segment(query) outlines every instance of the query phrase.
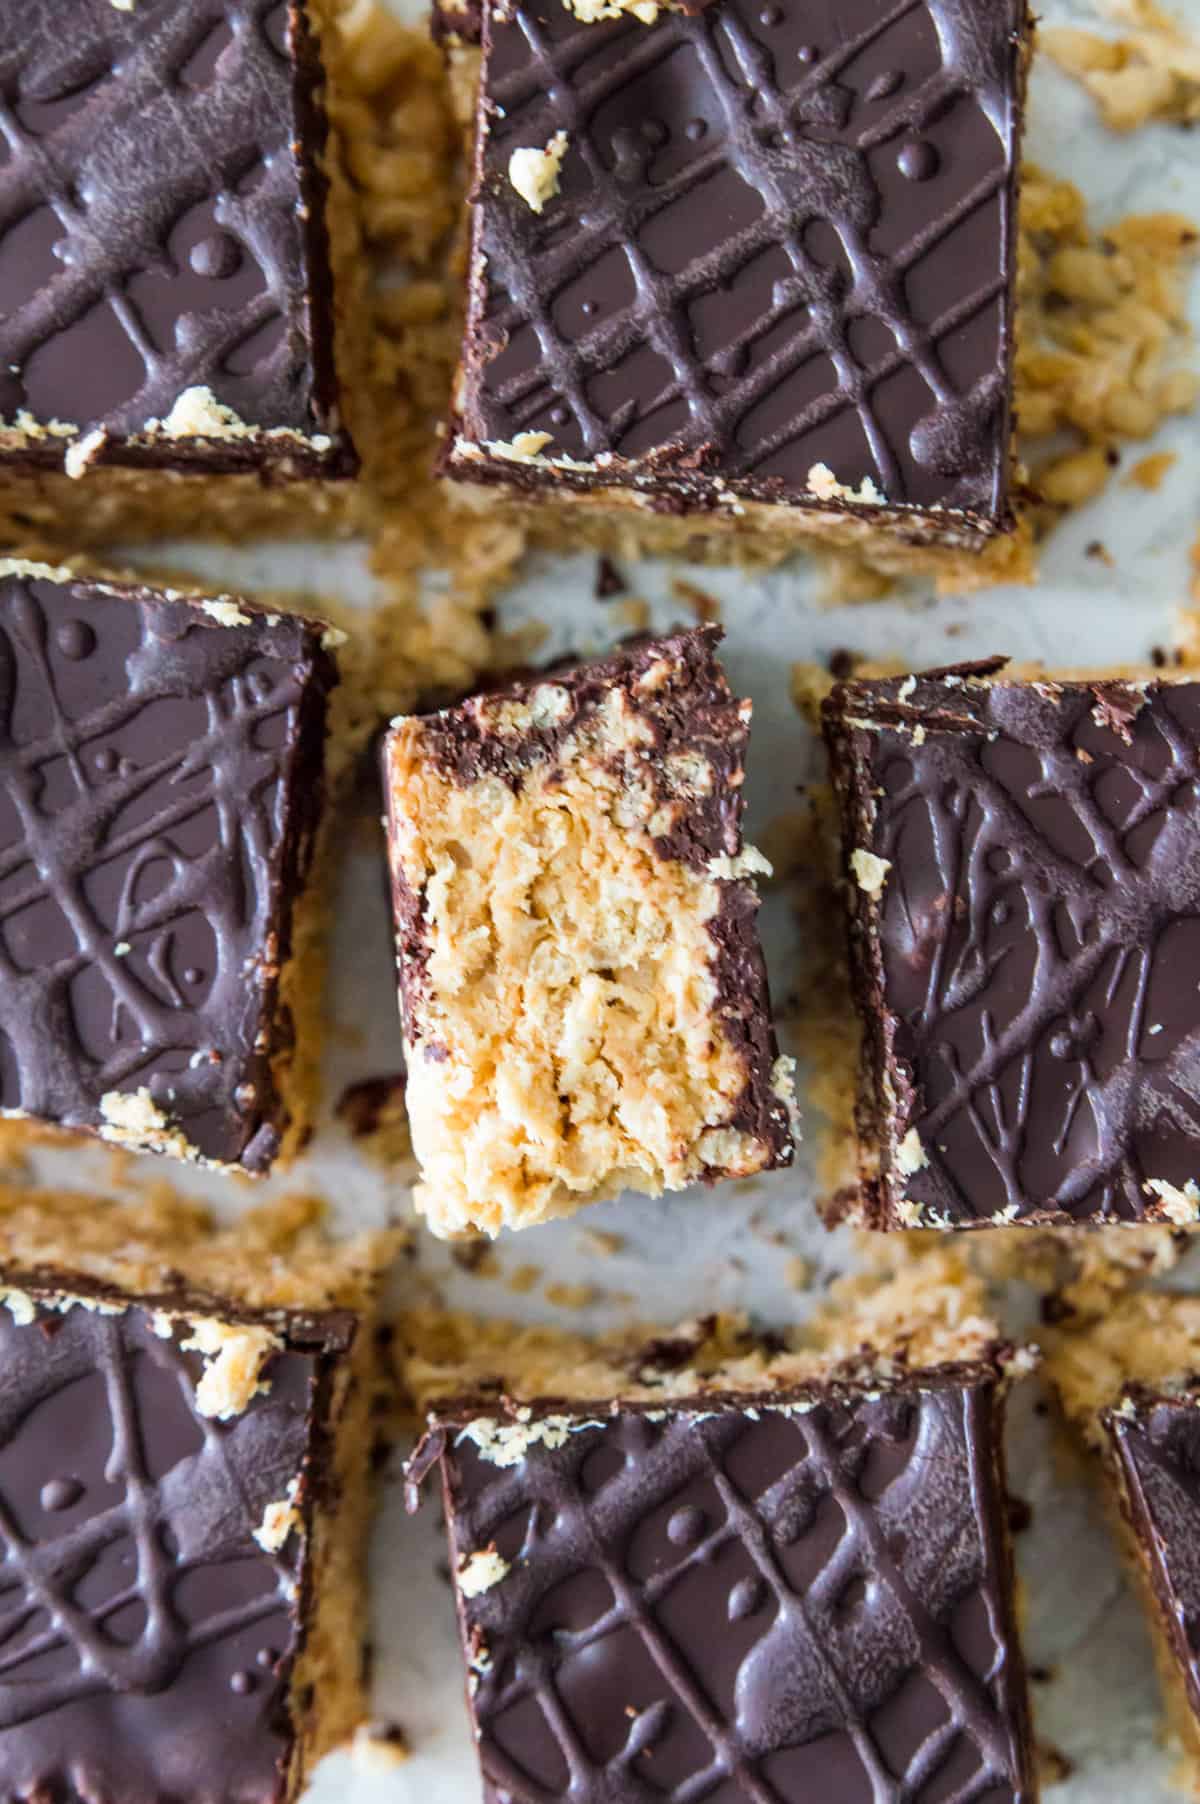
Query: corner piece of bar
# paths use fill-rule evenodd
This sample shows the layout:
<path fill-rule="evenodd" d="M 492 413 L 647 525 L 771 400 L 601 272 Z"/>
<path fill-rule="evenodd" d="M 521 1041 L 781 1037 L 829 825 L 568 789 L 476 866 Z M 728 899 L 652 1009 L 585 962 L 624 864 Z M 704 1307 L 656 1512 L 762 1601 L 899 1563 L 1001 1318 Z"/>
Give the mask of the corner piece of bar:
<path fill-rule="evenodd" d="M 330 169 L 321 31 L 332 37 L 335 8 L 320 0 L 0 0 L 0 62 L 6 98 L 6 194 L 0 198 L 0 512 L 68 536 L 115 542 L 121 525 L 162 533 L 163 518 L 187 528 L 200 495 L 226 530 L 232 525 L 217 477 L 246 505 L 303 481 L 309 529 L 323 503 L 321 483 L 342 490 L 358 465 L 343 422 L 344 402 L 327 203 Z"/>
<path fill-rule="evenodd" d="M 301 1014 L 302 901 L 322 814 L 327 697 L 337 675 L 322 623 L 256 609 L 230 597 L 204 598 L 86 577 L 64 568 L 0 561 L 0 1107 L 5 1115 L 55 1128 L 89 1131 L 120 1145 L 256 1174 L 300 1144 L 312 1105 L 297 1076 L 294 1022 Z"/>
<path fill-rule="evenodd" d="M 755 919 L 754 873 L 770 867 L 742 839 L 742 782 L 751 703 L 733 698 L 715 653 L 720 631 L 706 628 L 627 645 L 605 659 L 549 671 L 433 715 L 393 722 L 383 754 L 407 1058 L 409 1120 L 422 1176 L 415 1198 L 436 1233 L 524 1226 L 629 1186 L 650 1193 L 787 1164 L 792 1156 L 792 1064 L 778 1055 Z"/>
<path fill-rule="evenodd" d="M 0 1273 L 0 1530 L 6 1578 L 6 1656 L 0 1682 L 0 1792 L 6 1797 L 234 1798 L 253 1804 L 280 1804 L 297 1797 L 316 1758 L 348 1733 L 362 1712 L 361 1596 L 354 1578 L 364 1533 L 370 1340 L 349 1311 L 247 1310 L 182 1288 L 142 1297 L 63 1269 L 23 1272 L 6 1265 Z"/>
<path fill-rule="evenodd" d="M 1152 1630 L 1171 1724 L 1188 1757 L 1188 1793 L 1200 1792 L 1200 1653 L 1196 1634 L 1200 1618 L 1200 1407 L 1200 1296 L 1167 1292 L 1138 1292 L 1119 1299 L 1102 1318 L 1073 1333 L 1069 1327 L 1049 1336 L 1047 1371 L 1068 1421 L 1099 1462 L 1110 1512 L 1129 1568 L 1141 1594 Z"/>
<path fill-rule="evenodd" d="M 605 1377 L 598 1345 L 577 1392 L 570 1350 L 549 1396 L 532 1394 L 521 1371 L 521 1332 L 495 1338 L 496 1378 L 455 1398 L 448 1370 L 426 1391 L 414 1366 L 415 1399 L 430 1410 L 429 1458 L 440 1464 L 463 1643 L 486 1795 L 520 1804 L 568 1795 L 575 1804 L 633 1804 L 644 1797 L 772 1800 L 770 1804 L 872 1804 L 881 1797 L 986 1799 L 989 1804 L 1032 1804 L 1036 1794 L 1024 1672 L 1016 1633 L 1005 1505 L 1002 1420 L 1011 1349 L 971 1344 L 964 1361 L 924 1369 L 865 1347 L 849 1362 L 753 1349 L 743 1334 L 720 1351 L 721 1330 L 711 1323 L 627 1352 Z M 475 1381 L 481 1374 L 478 1337 L 466 1337 Z"/>
<path fill-rule="evenodd" d="M 467 321 L 460 377 L 443 467 L 458 481 L 489 484 L 515 500 L 574 502 L 582 523 L 605 511 L 637 530 L 653 514 L 675 516 L 693 529 L 717 523 L 733 545 L 773 535 L 972 550 L 1013 527 L 1011 417 L 1018 155 L 1030 30 L 1025 0 L 919 0 L 900 8 L 869 0 L 813 8 L 807 0 L 725 0 L 701 9 L 598 7 L 583 0 L 489 0 L 484 5 Z"/>
<path fill-rule="evenodd" d="M 879 1146 L 879 1168 L 865 1170 L 863 1218 L 877 1229 L 1159 1221 L 1185 1226 L 1200 1218 L 1200 1128 L 1187 1100 L 1200 1083 L 1200 684 L 1151 680 L 1015 680 L 995 661 L 917 676 L 842 683 L 826 701 L 824 722 L 842 817 L 852 976 L 864 1030 L 860 1110 L 864 1147 Z"/>

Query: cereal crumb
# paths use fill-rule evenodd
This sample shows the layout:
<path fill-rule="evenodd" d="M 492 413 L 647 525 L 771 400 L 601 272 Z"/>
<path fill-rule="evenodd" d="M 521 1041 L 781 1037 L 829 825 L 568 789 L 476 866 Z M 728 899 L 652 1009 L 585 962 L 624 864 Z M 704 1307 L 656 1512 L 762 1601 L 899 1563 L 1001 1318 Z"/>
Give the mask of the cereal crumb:
<path fill-rule="evenodd" d="M 181 1344 L 184 1351 L 198 1351 L 209 1361 L 196 1388 L 195 1401 L 200 1414 L 209 1418 L 225 1421 L 243 1413 L 255 1396 L 268 1390 L 269 1386 L 261 1381 L 261 1373 L 268 1358 L 281 1344 L 277 1336 L 264 1326 L 252 1324 L 233 1325 L 209 1317 L 192 1322 L 192 1335 Z"/>
<path fill-rule="evenodd" d="M 1154 492 L 1159 489 L 1167 473 L 1177 461 L 1177 454 L 1173 452 L 1160 452 L 1148 456 L 1138 461 L 1127 473 L 1123 479 L 1124 486 L 1137 486 L 1148 492 Z"/>
<path fill-rule="evenodd" d="M 891 862 L 863 848 L 855 848 L 850 855 L 849 862 L 858 886 L 864 893 L 877 898 L 882 892 L 888 873 L 891 868 Z"/>
<path fill-rule="evenodd" d="M 464 1597 L 473 1598 L 491 1589 L 502 1581 L 512 1568 L 496 1551 L 494 1546 L 471 1554 L 460 1566 L 457 1575 L 458 1589 Z"/>
<path fill-rule="evenodd" d="M 267 1553 L 277 1553 L 284 1545 L 293 1531 L 300 1532 L 303 1527 L 303 1521 L 296 1504 L 300 1481 L 294 1478 L 288 1485 L 285 1498 L 267 1505 L 259 1528 L 253 1532 L 253 1539 Z"/>
<path fill-rule="evenodd" d="M 535 214 L 541 214 L 547 201 L 558 194 L 561 166 L 568 147 L 567 133 L 560 129 L 551 138 L 544 149 L 525 147 L 516 149 L 510 157 L 508 171 L 510 184 Z"/>
<path fill-rule="evenodd" d="M 97 457 L 107 441 L 107 433 L 103 427 L 96 427 L 67 448 L 64 458 L 65 474 L 72 480 L 80 480 Z M 113 0 L 115 6 L 119 0 Z"/>

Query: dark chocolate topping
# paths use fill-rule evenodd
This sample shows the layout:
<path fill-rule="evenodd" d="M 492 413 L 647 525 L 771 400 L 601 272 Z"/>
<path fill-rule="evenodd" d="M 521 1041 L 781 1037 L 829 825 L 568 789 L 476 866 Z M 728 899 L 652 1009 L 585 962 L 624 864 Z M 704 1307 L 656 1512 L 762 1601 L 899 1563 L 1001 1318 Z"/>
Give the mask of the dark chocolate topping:
<path fill-rule="evenodd" d="M 1140 1393 L 1125 1400 L 1135 1411 L 1131 1419 L 1123 1410 L 1105 1418 L 1118 1456 L 1127 1512 L 1163 1616 L 1166 1633 L 1179 1664 L 1192 1707 L 1200 1715 L 1200 1411 L 1195 1398 L 1169 1399 Z"/>
<path fill-rule="evenodd" d="M 169 414 L 181 392 L 206 386 L 248 426 L 336 434 L 330 279 L 324 224 L 324 118 L 315 98 L 320 66 L 301 0 L 142 0 L 129 11 L 92 0 L 5 0 L 0 14 L 0 417 L 10 426 L 24 409 L 38 422 L 102 428 L 118 442 Z M 186 442 L 170 441 L 162 456 L 190 456 Z M 346 464 L 347 444 L 340 440 L 325 460 Z M 61 439 L 42 446 L 46 458 L 62 459 Z"/>
<path fill-rule="evenodd" d="M 820 463 L 855 491 L 868 478 L 893 505 L 963 510 L 984 526 L 1007 523 L 1016 175 L 1025 0 L 722 0 L 695 17 L 666 12 L 650 27 L 634 19 L 582 24 L 560 0 L 519 0 L 510 8 L 484 8 L 485 78 L 462 430 L 474 442 L 549 432 L 545 456 L 613 457 L 624 467 L 566 481 L 626 480 L 640 470 L 651 488 L 703 489 L 720 477 L 746 497 L 812 502 L 808 475 Z M 508 179 L 513 150 L 545 147 L 559 130 L 568 137 L 557 193 L 536 214 Z"/>
<path fill-rule="evenodd" d="M 1031 1800 L 1022 1672 L 1013 1629 L 1000 1474 L 998 1397 L 989 1376 L 970 1383 L 907 1384 L 870 1399 L 831 1393 L 795 1413 L 714 1403 L 621 1413 L 595 1426 L 582 1413 L 561 1447 L 533 1444 L 516 1468 L 497 1468 L 460 1432 L 443 1462 L 456 1566 L 492 1546 L 510 1569 L 490 1588 L 460 1601 L 487 1797 L 494 1804 L 649 1804 L 650 1799 L 716 1799 L 722 1804 L 924 1804 L 961 1798 L 1000 1804 Z"/>
<path fill-rule="evenodd" d="M 623 779 L 660 795 L 664 804 L 683 803 L 672 828 L 652 841 L 659 855 L 703 872 L 718 857 L 736 858 L 742 850 L 743 780 L 749 725 L 715 655 L 723 630 L 707 625 L 659 639 L 636 638 L 603 658 L 553 667 L 423 720 L 422 749 L 450 781 L 467 786 L 489 775 L 519 788 L 530 772 L 555 768 L 566 742 L 598 714 L 616 690 L 623 693 L 646 733 L 645 742 L 622 752 L 616 768 Z M 761 1140 L 770 1149 L 769 1166 L 789 1164 L 794 1151 L 787 1109 L 771 1088 L 778 1047 L 772 1023 L 767 975 L 756 927 L 758 896 L 748 879 L 722 882 L 720 907 L 709 925 L 719 1013 L 726 1036 L 745 1063 L 746 1084 L 725 1125 Z M 406 1028 L 410 1040 L 420 1039 L 418 998 L 424 983 L 428 953 L 422 895 L 414 894 L 397 867 L 393 886 Z M 548 683 L 565 691 L 569 705 L 551 724 L 534 726 L 519 736 L 497 729 L 497 711 L 506 704 L 527 702 Z M 682 792 L 665 777 L 669 765 L 700 759 L 712 769 L 708 786 Z M 668 675 L 643 691 L 640 680 L 660 666 Z M 390 794 L 385 746 L 383 783 Z"/>
<path fill-rule="evenodd" d="M 827 712 L 849 841 L 891 862 L 880 904 L 867 906 L 856 979 L 875 1059 L 877 1092 L 887 1076 L 898 1101 L 880 1125 L 890 1151 L 915 1127 L 927 1165 L 893 1187 L 956 1223 L 1051 1214 L 1080 1220 L 1140 1218 L 1163 1208 L 1150 1179 L 1184 1190 L 1200 1163 L 1200 685 L 989 685 L 953 676 L 840 687 Z"/>
<path fill-rule="evenodd" d="M 100 1127 L 104 1095 L 149 1088 L 153 1102 L 208 1158 L 258 1169 L 269 1164 L 288 1120 L 272 1076 L 272 1060 L 288 1051 L 292 1025 L 277 1000 L 278 967 L 289 954 L 292 904 L 303 883 L 320 809 L 326 696 L 335 672 L 313 623 L 247 613 L 248 625 L 220 626 L 198 606 L 141 589 L 115 590 L 10 576 L 0 580 L 0 1106 L 72 1128 Z"/>
<path fill-rule="evenodd" d="M 76 1305 L 63 1312 L 39 1309 L 34 1322 L 20 1326 L 0 1308 L 0 1535 L 4 1571 L 0 1685 L 0 1792 L 4 1796 L 162 1804 L 168 1799 L 273 1804 L 285 1796 L 285 1771 L 296 1739 L 288 1699 L 290 1669 L 303 1633 L 297 1611 L 307 1583 L 297 1537 L 272 1554 L 252 1539 L 267 1510 L 299 1480 L 298 1506 L 308 1521 L 313 1501 L 314 1417 L 322 1407 L 323 1365 L 320 1348 L 283 1350 L 265 1368 L 269 1389 L 227 1424 L 204 1418 L 195 1408 L 194 1385 L 204 1362 L 181 1348 L 187 1328 L 161 1339 L 140 1307 L 110 1315 Z"/>

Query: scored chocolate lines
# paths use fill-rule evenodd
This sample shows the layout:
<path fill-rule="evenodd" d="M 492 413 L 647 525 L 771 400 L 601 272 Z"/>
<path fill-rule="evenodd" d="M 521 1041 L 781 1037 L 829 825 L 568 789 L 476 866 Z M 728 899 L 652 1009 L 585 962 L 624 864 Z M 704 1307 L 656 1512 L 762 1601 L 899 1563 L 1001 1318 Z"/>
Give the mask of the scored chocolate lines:
<path fill-rule="evenodd" d="M 914 366 L 939 404 L 960 400 L 941 369 L 935 342 L 983 310 L 1004 291 L 1004 277 L 998 275 L 925 327 L 914 325 L 903 301 L 903 275 L 1006 184 L 1003 166 L 889 260 L 873 256 L 846 223 L 838 235 L 855 265 L 855 295 L 846 307 L 820 291 L 831 283 L 798 242 L 795 229 L 810 224 L 765 165 L 760 143 L 765 130 L 788 133 L 805 95 L 819 90 L 885 31 L 928 0 L 906 0 L 785 97 L 770 77 L 770 57 L 727 9 L 718 23 L 676 15 L 654 30 L 628 26 L 628 47 L 619 62 L 589 82 L 576 87 L 573 68 L 592 52 L 587 35 L 574 34 L 556 49 L 524 10 L 516 15 L 531 61 L 491 96 L 509 118 L 552 91 L 551 115 L 587 163 L 593 186 L 581 203 L 598 226 L 585 241 L 578 232 L 526 258 L 508 208 L 483 206 L 481 229 L 491 265 L 512 299 L 477 323 L 510 330 L 527 322 L 537 334 L 547 369 L 516 377 L 499 391 L 503 402 L 533 417 L 554 387 L 571 403 L 589 453 L 605 448 L 612 433 L 588 403 L 584 384 L 638 344 L 648 341 L 672 368 L 676 383 L 655 397 L 655 409 L 682 395 L 687 401 L 697 443 L 729 435 L 758 401 L 813 355 L 825 352 L 834 365 L 840 386 L 758 441 L 744 461 L 750 471 L 786 443 L 851 406 L 857 411 L 885 490 L 895 495 L 900 478 L 895 459 L 869 407 L 869 391 L 900 367 Z M 606 98 L 690 43 L 724 112 L 728 139 L 652 191 L 623 197 L 590 140 L 589 121 Z M 775 304 L 746 342 L 752 343 L 800 304 L 812 315 L 808 327 L 722 396 L 713 395 L 687 325 L 686 304 L 773 247 L 782 247 L 794 272 L 796 291 Z M 637 244 L 639 232 L 649 220 L 727 166 L 768 202 L 760 218 L 671 277 L 655 270 Z M 613 247 L 626 253 L 638 291 L 631 306 L 571 343 L 560 337 L 549 308 L 564 284 Z M 970 91 L 964 75 L 943 69 L 856 141 L 865 172 L 866 151 L 935 114 L 949 99 Z M 884 317 L 902 342 L 864 371 L 847 347 L 846 332 L 853 321 L 872 314 Z M 714 38 L 718 28 L 736 55 L 746 83 L 731 82 Z M 745 105 L 745 93 L 753 92 L 760 113 L 752 124 Z"/>
<path fill-rule="evenodd" d="M 1024 1195 L 1018 1172 L 1034 1047 L 1057 1016 L 1073 1019 L 1079 997 L 1115 959 L 1108 995 L 1116 994 L 1132 957 L 1140 967 L 1121 1059 L 1100 1079 L 1085 1045 L 1072 1042 L 1080 1071 L 1061 1130 L 1063 1144 L 1084 1094 L 1094 1101 L 1115 1162 L 1106 1167 L 1089 1166 L 1055 1201 L 1068 1211 L 1083 1181 L 1088 1194 L 1126 1181 L 1140 1198 L 1142 1178 L 1133 1165 L 1128 1143 L 1138 1102 L 1136 1075 L 1143 1062 L 1137 1053 L 1156 934 L 1181 912 L 1178 889 L 1171 900 L 1128 858 L 1124 841 L 1154 814 L 1173 815 L 1172 794 L 1200 777 L 1200 751 L 1162 709 L 1154 723 L 1170 756 L 1161 777 L 1136 772 L 1142 794 L 1119 829 L 1103 816 L 1092 796 L 1088 768 L 1074 755 L 1066 728 L 1061 742 L 1035 744 L 1044 775 L 1030 796 L 1063 795 L 1085 827 L 1099 863 L 1110 875 L 1105 884 L 1046 838 L 1016 799 L 977 763 L 968 816 L 959 821 L 945 803 L 949 784 L 961 781 L 961 758 L 955 736 L 930 733 L 920 751 L 920 769 L 908 787 L 892 791 L 880 851 L 901 870 L 897 847 L 913 808 L 925 809 L 948 895 L 964 897 L 966 924 L 953 968 L 945 969 L 952 939 L 941 934 L 931 959 L 923 1004 L 911 1018 L 924 1041 L 918 1060 L 940 1059 L 951 1083 L 943 1096 L 912 1119 L 929 1147 L 960 1110 L 969 1114 L 1012 1203 Z M 1029 931 L 1037 945 L 1041 981 L 1011 1021 L 995 1032 L 990 1009 L 979 1011 L 980 1052 L 968 1067 L 938 1034 L 938 1023 L 970 1006 L 974 994 L 963 964 L 976 957 L 987 983 L 995 965 L 983 966 L 983 926 L 996 896 L 981 870 L 989 853 L 1019 843 L 1032 830 L 1037 836 L 1037 882 L 1024 885 Z M 1166 1086 L 1195 1128 L 1195 1098 L 1180 1094 L 1171 1073 L 1192 1052 L 1200 1025 L 1171 1052 L 1153 1063 L 1160 1099 Z M 1067 902 L 1082 906 L 1095 928 L 1073 955 L 1064 945 L 1054 915 Z M 1014 1103 L 1006 1105 L 999 1083 L 1014 1060 L 1022 1061 Z M 985 1094 L 996 1126 L 992 1130 L 975 1103 Z M 1200 882 L 1188 892 L 1200 902 Z M 1186 875 L 1187 860 L 1174 867 Z"/>
<path fill-rule="evenodd" d="M 100 1097 L 163 1052 L 194 1039 L 196 1053 L 212 1048 L 212 1026 L 247 988 L 246 958 L 262 953 L 271 924 L 274 900 L 269 877 L 273 832 L 271 802 L 281 779 L 279 756 L 254 744 L 259 726 L 282 713 L 291 720 L 300 702 L 292 690 L 280 687 L 255 700 L 241 674 L 228 679 L 230 695 L 222 700 L 216 675 L 203 697 L 208 717 L 207 732 L 144 766 L 91 783 L 82 766 L 82 751 L 131 722 L 159 697 L 151 693 L 121 696 L 93 713 L 71 721 L 61 707 L 41 638 L 46 618 L 28 591 L 5 632 L 16 667 L 14 691 L 36 674 L 47 700 L 51 726 L 36 741 L 20 745 L 0 737 L 0 783 L 20 824 L 21 839 L 0 852 L 0 1025 L 17 1069 L 23 1110 L 54 1116 L 76 1107 L 94 1116 Z M 164 1001 L 115 946 L 129 938 L 165 991 L 173 991 L 158 936 L 170 936 L 173 922 L 202 905 L 216 941 L 217 967 L 203 999 Z M 72 1062 L 72 1100 L 58 1094 L 63 1075 L 54 1033 L 72 1025 L 70 984 L 87 968 L 101 972 L 113 998 L 112 1048 L 102 1060 L 77 1049 Z M 77 940 L 75 953 L 26 970 L 17 965 L 4 941 L 3 926 L 39 900 L 49 901 Z M 171 865 L 171 882 L 144 903 L 129 891 L 142 866 L 134 863 L 125 878 L 117 922 L 109 930 L 87 898 L 87 875 L 138 852 Z M 59 759 L 70 773 L 74 795 L 48 816 L 37 805 L 37 774 Z M 166 834 L 209 809 L 216 812 L 217 832 L 206 851 L 186 857 Z M 234 1059 L 172 1076 L 182 1088 L 231 1091 L 241 1079 Z M 215 860 L 241 868 L 242 878 L 227 901 L 214 898 L 204 870 Z M 48 1049 L 33 1068 L 29 1034 L 12 1031 L 34 1011 L 47 1015 Z M 149 794 L 156 804 L 148 817 L 109 839 L 109 824 Z M 141 617 L 143 644 L 151 634 L 152 603 L 118 602 Z M 171 785 L 207 771 L 207 782 L 176 798 Z M 126 1010 L 138 1029 L 133 1041 L 118 1034 L 120 1012 Z M 28 864 L 32 879 L 13 892 L 13 881 Z"/>
<path fill-rule="evenodd" d="M 183 1354 L 164 1340 L 157 1355 L 170 1363 L 179 1382 L 182 1408 L 190 1413 L 204 1441 L 156 1482 L 148 1476 L 132 1376 L 128 1317 L 94 1313 L 86 1335 L 87 1364 L 80 1349 L 65 1367 L 56 1360 L 33 1406 L 33 1413 L 69 1383 L 97 1367 L 101 1375 L 114 1439 L 104 1478 L 123 1487 L 124 1499 L 46 1541 L 26 1539 L 9 1509 L 0 1500 L 0 1542 L 3 1546 L 4 1602 L 19 1583 L 21 1604 L 0 1613 L 0 1731 L 63 1707 L 76 1699 L 101 1692 L 154 1691 L 170 1681 L 190 1653 L 230 1636 L 287 1607 L 293 1580 L 288 1562 L 254 1546 L 254 1556 L 275 1566 L 279 1582 L 239 1606 L 218 1610 L 199 1622 L 187 1623 L 172 1603 L 169 1591 L 190 1570 L 231 1557 L 225 1517 L 214 1512 L 208 1525 L 211 1539 L 182 1560 L 167 1555 L 162 1530 L 172 1528 L 172 1512 L 201 1490 L 232 1492 L 245 1512 L 245 1556 L 256 1521 L 230 1454 L 233 1434 L 195 1412 L 193 1379 Z M 136 1550 L 136 1581 L 90 1607 L 74 1601 L 77 1586 L 109 1547 L 128 1538 Z M 31 1684 L 21 1678 L 21 1667 L 67 1645 L 78 1657 L 78 1670 Z M 134 1641 L 104 1634 L 103 1622 L 136 1601 L 145 1606 L 145 1621 Z M 43 1630 L 9 1646 L 41 1611 L 50 1619 Z M 182 1468 L 191 1476 L 185 1495 L 179 1477 Z"/>
<path fill-rule="evenodd" d="M 152 414 L 166 415 L 177 396 L 192 386 L 210 386 L 229 356 L 285 310 L 287 285 L 256 222 L 265 207 L 275 214 L 287 206 L 295 178 L 288 145 L 263 144 L 262 109 L 254 104 L 254 87 L 230 69 L 223 84 L 227 94 L 246 93 L 235 114 L 226 104 L 207 130 L 212 97 L 207 87 L 188 93 L 175 78 L 196 48 L 196 16 L 184 6 L 177 17 L 157 20 L 154 36 L 135 39 L 122 59 L 119 77 L 110 73 L 103 114 L 87 103 L 45 136 L 21 126 L 12 104 L 0 95 L 0 130 L 11 160 L 0 168 L 0 231 L 15 226 L 40 204 L 52 208 L 74 253 L 71 261 L 15 312 L 0 317 L 0 362 L 20 368 L 44 342 L 81 319 L 95 306 L 106 302 L 145 368 L 143 380 L 118 410 L 125 431 L 136 432 Z M 194 163 L 187 189 L 174 196 L 181 213 L 207 200 L 217 203 L 262 274 L 265 291 L 223 320 L 210 316 L 203 338 L 162 352 L 151 342 L 123 285 L 132 276 L 168 268 L 158 207 L 148 208 L 143 221 L 129 205 L 122 209 L 119 232 L 95 228 L 76 189 L 76 168 L 102 136 L 135 139 L 144 110 L 157 101 L 170 107 L 172 131 L 190 146 Z M 234 0 L 234 41 L 229 51 L 256 64 L 275 53 L 264 38 L 264 18 L 276 0 Z M 253 171 L 259 171 L 250 205 L 237 192 Z M 270 362 L 286 367 L 286 343 L 272 352 Z M 90 86 L 97 91 L 107 79 L 103 75 Z"/>
<path fill-rule="evenodd" d="M 841 1470 L 845 1452 L 835 1445 L 827 1409 L 808 1409 L 797 1427 L 797 1458 L 793 1467 L 750 1504 L 725 1474 L 723 1460 L 748 1429 L 743 1414 L 674 1412 L 624 1477 L 617 1475 L 586 1501 L 580 1494 L 581 1468 L 596 1445 L 587 1423 L 564 1449 L 533 1450 L 517 1473 L 498 1475 L 473 1500 L 456 1499 L 458 1560 L 484 1547 L 518 1508 L 529 1508 L 527 1541 L 498 1591 L 481 1594 L 467 1604 L 468 1622 L 482 1633 L 491 1661 L 478 1675 L 476 1706 L 485 1736 L 491 1721 L 526 1698 L 537 1699 L 575 1783 L 600 1770 L 587 1754 L 550 1678 L 555 1664 L 623 1628 L 634 1629 L 663 1678 L 669 1697 L 681 1703 L 713 1749 L 710 1764 L 686 1776 L 669 1795 L 676 1800 L 699 1798 L 720 1778 L 734 1776 L 757 1804 L 783 1804 L 780 1795 L 761 1770 L 762 1750 L 749 1749 L 692 1678 L 688 1649 L 675 1647 L 654 1618 L 654 1606 L 695 1567 L 709 1567 L 723 1547 L 741 1545 L 777 1606 L 766 1634 L 781 1620 L 794 1617 L 822 1670 L 879 1804 L 908 1804 L 941 1766 L 958 1734 L 969 1734 L 980 1756 L 982 1779 L 1012 1777 L 1015 1751 L 988 1692 L 988 1678 L 967 1668 L 946 1630 L 908 1586 L 874 1515 Z M 948 1719 L 914 1750 L 900 1784 L 879 1753 L 853 1687 L 838 1669 L 805 1600 L 825 1593 L 817 1613 L 864 1563 L 883 1577 L 921 1646 L 920 1663 L 946 1704 Z M 635 1498 L 639 1521 L 704 1477 L 711 1481 L 724 1509 L 724 1518 L 667 1570 L 634 1581 L 620 1564 Z M 817 1481 L 811 1498 L 833 1497 L 846 1525 L 824 1567 L 807 1582 L 804 1596 L 785 1578 L 773 1546 L 769 1521 L 806 1478 Z M 581 1537 L 614 1602 L 585 1628 L 556 1632 L 554 1651 L 541 1651 L 526 1627 L 540 1600 L 582 1567 L 574 1550 Z M 905 1470 L 919 1481 L 931 1448 L 949 1430 L 957 1442 L 986 1405 L 978 1388 L 915 1394 L 920 1428 Z M 488 1737 L 484 1765 L 500 1783 L 518 1783 L 502 1750 Z M 629 1740 L 609 1765 L 624 1766 L 640 1746 L 639 1725 L 655 1704 L 631 1721 Z M 985 1543 L 977 1586 L 998 1582 L 993 1552 Z M 851 1426 L 867 1447 L 880 1431 L 858 1419 Z M 972 1465 L 967 1488 L 976 1502 L 982 1478 Z M 515 1664 L 506 1671 L 506 1644 L 520 1644 Z"/>

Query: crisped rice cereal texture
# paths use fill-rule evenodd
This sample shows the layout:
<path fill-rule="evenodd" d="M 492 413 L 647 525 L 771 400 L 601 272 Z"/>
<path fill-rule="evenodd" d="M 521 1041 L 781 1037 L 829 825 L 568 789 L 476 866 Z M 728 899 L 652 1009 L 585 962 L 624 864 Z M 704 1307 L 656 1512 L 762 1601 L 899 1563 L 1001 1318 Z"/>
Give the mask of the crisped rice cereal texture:
<path fill-rule="evenodd" d="M 650 1193 L 782 1165 L 791 1157 L 791 1069 L 777 1054 L 749 877 L 766 862 L 741 844 L 741 787 L 751 704 L 734 699 L 714 654 L 720 631 L 707 628 L 626 647 L 614 656 L 474 698 L 455 710 L 395 721 L 384 752 L 413 1145 L 423 1170 L 416 1201 L 437 1234 L 526 1226 L 627 1186 Z"/>

